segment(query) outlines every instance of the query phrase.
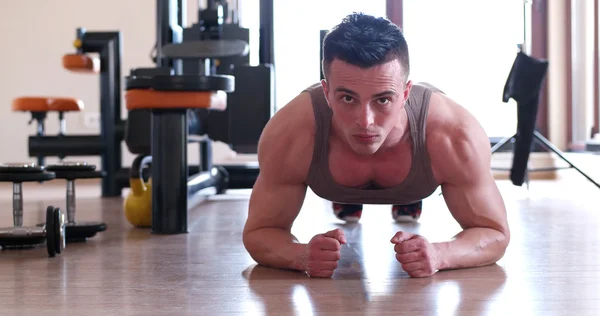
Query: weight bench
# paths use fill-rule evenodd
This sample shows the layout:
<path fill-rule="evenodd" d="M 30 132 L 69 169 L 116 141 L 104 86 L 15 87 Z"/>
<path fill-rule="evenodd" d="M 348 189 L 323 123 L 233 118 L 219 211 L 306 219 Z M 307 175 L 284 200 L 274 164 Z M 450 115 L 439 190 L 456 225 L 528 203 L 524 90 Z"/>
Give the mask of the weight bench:
<path fill-rule="evenodd" d="M 33 96 L 16 97 L 12 102 L 12 111 L 28 112 L 32 112 L 32 119 L 29 123 L 35 120 L 38 122 L 38 134 L 43 135 L 44 129 L 44 120 L 48 112 L 58 112 L 60 123 L 60 130 L 59 134 L 66 134 L 66 124 L 64 117 L 64 112 L 79 112 L 84 109 L 84 105 L 83 101 L 78 99 L 69 97 Z M 63 67 L 69 71 L 81 73 L 98 73 L 100 69 L 99 58 L 93 58 L 84 54 L 65 54 L 62 60 Z"/>
<path fill-rule="evenodd" d="M 152 229 L 154 233 L 170 234 L 187 233 L 187 223 L 188 199 L 197 193 L 206 189 L 214 189 L 218 194 L 227 188 L 228 176 L 227 172 L 223 167 L 214 166 L 207 170 L 202 170 L 188 178 L 188 168 L 187 149 L 189 136 L 187 110 L 192 109 L 203 109 L 221 111 L 226 110 L 227 100 L 227 93 L 234 91 L 234 77 L 226 75 L 199 76 L 195 75 L 156 75 L 152 76 L 130 76 L 126 78 L 125 102 L 128 110 L 150 110 L 152 114 L 151 147 L 152 165 L 151 169 L 152 187 Z"/>
<path fill-rule="evenodd" d="M 39 146 L 42 146 L 41 151 L 48 147 L 55 147 L 54 145 L 62 143 L 57 139 L 51 138 L 52 142 L 43 144 L 35 138 L 45 136 L 45 122 L 48 112 L 57 112 L 59 119 L 59 129 L 58 136 L 66 136 L 66 125 L 65 114 L 68 112 L 81 112 L 84 108 L 84 104 L 82 100 L 76 98 L 68 97 L 38 96 L 25 96 L 15 98 L 12 102 L 12 111 L 17 112 L 31 112 L 31 119 L 28 123 L 37 122 L 37 131 L 35 136 L 29 138 L 29 151 L 30 156 L 36 156 L 36 152 L 40 150 Z M 100 63 L 98 58 L 94 58 L 84 54 L 65 54 L 62 59 L 63 68 L 70 71 L 80 73 L 98 73 L 100 69 Z M 43 155 L 37 154 L 37 163 L 41 166 L 45 165 Z"/>
<path fill-rule="evenodd" d="M 81 112 L 84 108 L 83 101 L 74 98 L 62 97 L 56 97 L 26 96 L 15 98 L 12 102 L 12 111 L 19 112 L 31 112 L 32 118 L 29 124 L 36 120 L 38 124 L 38 135 L 44 135 L 44 121 L 48 112 L 57 112 L 59 116 L 60 128 L 59 134 L 64 135 L 66 132 L 66 123 L 63 115 L 67 112 Z"/>

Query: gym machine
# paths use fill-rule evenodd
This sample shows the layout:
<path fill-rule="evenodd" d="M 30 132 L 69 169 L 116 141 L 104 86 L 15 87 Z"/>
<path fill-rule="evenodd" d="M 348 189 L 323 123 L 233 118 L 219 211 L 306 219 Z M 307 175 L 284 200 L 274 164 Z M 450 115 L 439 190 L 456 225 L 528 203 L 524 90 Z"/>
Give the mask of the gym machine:
<path fill-rule="evenodd" d="M 261 20 L 266 19 L 268 24 L 261 23 L 261 63 L 257 66 L 250 66 L 248 55 L 249 30 L 240 28 L 237 23 L 225 24 L 227 4 L 221 1 L 208 1 L 207 8 L 199 11 L 199 21 L 188 29 L 183 29 L 183 3 L 172 0 L 157 0 L 157 39 L 155 59 L 157 67 L 133 69 L 126 81 L 126 99 L 129 112 L 125 135 L 126 144 L 132 153 L 152 157 L 151 173 L 152 185 L 152 232 L 170 234 L 187 232 L 187 220 L 188 200 L 197 193 L 209 189 L 218 194 L 229 188 L 252 188 L 258 174 L 258 165 L 214 166 L 212 162 L 211 141 L 218 140 L 225 142 L 236 152 L 255 153 L 262 129 L 275 112 L 273 87 L 272 44 L 272 1 L 261 1 Z M 191 141 L 200 142 L 200 165 L 194 168 L 187 163 L 187 144 Z M 265 41 L 265 35 L 271 39 Z"/>
<path fill-rule="evenodd" d="M 106 173 L 102 179 L 102 197 L 120 196 L 122 188 L 128 186 L 128 170 L 122 167 L 122 157 L 121 142 L 124 138 L 124 129 L 125 123 L 121 118 L 121 32 L 91 32 L 79 27 L 76 31 L 76 38 L 74 42 L 75 53 L 66 54 L 63 58 L 63 68 L 74 72 L 99 73 L 100 81 L 100 135 L 66 135 L 66 123 L 64 119 L 64 113 L 70 111 L 82 111 L 84 102 L 76 99 L 66 98 L 28 97 L 18 98 L 13 101 L 13 110 L 31 112 L 33 118 L 29 123 L 37 121 L 38 126 L 36 135 L 30 136 L 28 141 L 29 157 L 37 157 L 37 163 L 40 167 L 45 165 L 45 157 L 54 156 L 62 159 L 68 156 L 101 156 L 101 169 Z M 60 130 L 58 135 L 45 135 L 44 121 L 49 111 L 58 112 L 60 123 Z M 90 53 L 98 53 L 98 58 L 89 56 Z"/>
<path fill-rule="evenodd" d="M 528 177 L 528 172 L 549 171 L 573 168 L 600 189 L 600 185 L 565 157 L 561 150 L 556 147 L 540 133 L 535 130 L 540 90 L 546 75 L 549 61 L 535 58 L 527 55 L 523 51 L 519 51 L 513 64 L 506 82 L 503 93 L 503 102 L 507 103 L 511 97 L 517 102 L 517 131 L 515 135 L 502 139 L 491 148 L 492 154 L 499 151 L 508 144 L 514 142 L 513 151 L 514 155 L 512 167 L 508 169 L 492 167 L 492 170 L 510 171 L 511 182 L 516 186 L 521 186 L 526 181 L 529 186 Z M 530 153 L 534 143 L 559 156 L 570 167 L 558 167 L 530 169 L 527 167 Z"/>
<path fill-rule="evenodd" d="M 209 71 L 221 74 L 232 75 L 235 79 L 235 91 L 228 93 L 228 105 L 226 109 L 218 112 L 201 109 L 190 109 L 188 116 L 190 135 L 208 136 L 196 141 L 200 144 L 200 165 L 190 165 L 191 174 L 210 169 L 212 158 L 211 148 L 213 141 L 220 141 L 228 145 L 235 152 L 243 154 L 256 154 L 259 138 L 265 125 L 275 112 L 274 79 L 272 43 L 272 1 L 261 1 L 261 15 L 260 60 L 257 66 L 249 66 L 249 54 L 219 54 L 218 51 L 232 53 L 236 48 L 225 43 L 249 42 L 250 30 L 239 27 L 235 13 L 226 14 L 230 11 L 225 1 L 208 1 L 206 9 L 200 10 L 198 16 L 199 20 L 189 28 L 183 28 L 185 5 L 175 0 L 157 0 L 157 42 L 153 52 L 153 60 L 158 67 L 133 69 L 129 75 L 136 76 L 169 75 L 174 74 L 199 75 Z M 151 125 L 150 112 L 145 110 L 129 111 L 125 139 L 131 153 L 144 153 L 149 154 Z M 239 165 L 223 165 L 230 175 L 229 189 L 252 188 L 258 174 L 258 164 L 253 162 Z M 204 48 L 216 53 L 211 62 L 195 53 Z M 233 23 L 224 23 L 230 16 Z"/>

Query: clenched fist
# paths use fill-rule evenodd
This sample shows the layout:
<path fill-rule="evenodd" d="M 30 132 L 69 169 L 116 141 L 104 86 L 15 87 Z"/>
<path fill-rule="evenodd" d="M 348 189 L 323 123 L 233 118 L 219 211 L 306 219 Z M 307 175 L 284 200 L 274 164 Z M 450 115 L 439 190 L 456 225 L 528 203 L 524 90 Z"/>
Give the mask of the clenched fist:
<path fill-rule="evenodd" d="M 422 236 L 410 233 L 402 232 L 397 232 L 391 240 L 391 243 L 395 244 L 394 249 L 396 253 L 396 259 L 402 264 L 402 268 L 412 277 L 427 277 L 431 276 L 437 272 L 439 260 L 437 251 L 431 243 Z"/>
<path fill-rule="evenodd" d="M 335 229 L 324 234 L 320 234 L 313 237 L 308 244 L 308 246 L 304 255 L 304 265 L 306 268 L 306 273 L 311 277 L 329 278 L 333 275 L 333 271 L 337 268 L 338 262 L 341 256 L 341 245 L 346 243 L 346 239 L 341 229 Z"/>

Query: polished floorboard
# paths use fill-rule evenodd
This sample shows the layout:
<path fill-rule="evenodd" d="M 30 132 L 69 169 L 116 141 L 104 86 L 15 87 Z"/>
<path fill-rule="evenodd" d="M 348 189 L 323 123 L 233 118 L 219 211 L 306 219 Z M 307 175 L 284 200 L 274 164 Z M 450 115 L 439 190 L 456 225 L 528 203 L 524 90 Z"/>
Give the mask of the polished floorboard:
<path fill-rule="evenodd" d="M 461 230 L 448 212 L 442 197 L 435 194 L 425 201 L 422 219 L 416 224 L 397 224 L 392 221 L 388 206 L 366 206 L 360 224 L 344 225 L 333 217 L 328 203 L 309 193 L 293 231 L 300 240 L 307 241 L 314 235 L 338 227 L 343 228 L 350 244 L 343 246 L 339 267 L 331 279 L 312 279 L 301 273 L 275 270 L 257 266 L 244 249 L 240 238 L 248 203 L 248 192 L 244 190 L 208 199 L 189 211 L 189 233 L 178 235 L 153 235 L 149 230 L 131 228 L 122 212 L 122 198 L 99 198 L 100 186 L 93 182 L 80 183 L 77 188 L 77 220 L 104 220 L 109 229 L 84 243 L 68 244 L 62 255 L 49 259 L 44 246 L 30 249 L 0 251 L 0 315 L 379 315 L 546 315 L 600 315 L 600 190 L 572 171 L 561 171 L 569 175 L 554 181 L 532 181 L 530 188 L 513 186 L 505 180 L 497 181 L 506 202 L 513 239 L 504 258 L 493 266 L 441 272 L 429 278 L 414 279 L 409 277 L 395 260 L 390 238 L 399 230 L 420 233 L 431 241 L 448 239 Z M 57 180 L 44 184 L 25 184 L 24 189 L 25 225 L 33 225 L 43 220 L 46 205 L 57 205 L 64 208 L 64 183 Z M 0 220 L 3 227 L 12 225 L 11 184 L 0 184 Z"/>

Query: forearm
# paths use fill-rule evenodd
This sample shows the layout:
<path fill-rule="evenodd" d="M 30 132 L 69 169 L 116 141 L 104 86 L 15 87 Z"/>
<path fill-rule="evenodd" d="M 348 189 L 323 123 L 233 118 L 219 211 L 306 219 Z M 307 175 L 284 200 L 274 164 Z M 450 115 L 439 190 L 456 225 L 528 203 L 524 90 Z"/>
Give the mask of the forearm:
<path fill-rule="evenodd" d="M 504 233 L 495 229 L 479 227 L 466 229 L 455 236 L 453 240 L 447 242 L 433 243 L 433 245 L 437 251 L 438 267 L 439 270 L 466 268 L 482 266 L 492 264 L 499 260 L 503 256 L 510 239 L 508 232 Z"/>
<path fill-rule="evenodd" d="M 285 230 L 277 228 L 262 228 L 244 234 L 244 245 L 251 256 L 258 264 L 269 267 L 281 269 L 285 269 L 302 271 L 306 270 L 304 259 L 307 245 L 299 243 L 295 236 Z"/>

